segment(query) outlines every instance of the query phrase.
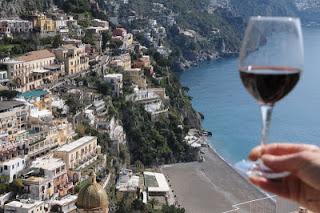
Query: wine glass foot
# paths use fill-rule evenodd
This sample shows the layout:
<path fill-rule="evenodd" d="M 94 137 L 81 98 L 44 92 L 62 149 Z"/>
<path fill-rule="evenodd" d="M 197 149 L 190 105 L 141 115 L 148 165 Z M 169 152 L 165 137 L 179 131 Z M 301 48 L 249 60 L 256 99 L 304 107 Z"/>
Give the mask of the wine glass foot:
<path fill-rule="evenodd" d="M 275 172 L 273 171 L 262 163 L 262 161 L 258 161 L 254 162 L 252 161 L 244 160 L 239 162 L 234 165 L 235 169 L 237 170 L 246 177 L 263 177 L 267 179 L 278 179 L 288 177 L 290 174 L 290 172 Z"/>

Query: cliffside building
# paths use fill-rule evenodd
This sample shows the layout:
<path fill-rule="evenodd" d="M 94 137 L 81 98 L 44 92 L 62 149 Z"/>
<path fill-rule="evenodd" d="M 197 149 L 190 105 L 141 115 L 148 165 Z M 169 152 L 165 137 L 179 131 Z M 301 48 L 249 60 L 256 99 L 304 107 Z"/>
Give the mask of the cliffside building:
<path fill-rule="evenodd" d="M 69 44 L 70 45 L 65 45 L 60 48 L 54 50 L 53 52 L 54 52 L 56 56 L 58 61 L 63 62 L 64 62 L 65 66 L 65 70 L 67 75 L 72 75 L 85 71 L 89 69 L 89 57 L 88 57 L 86 52 L 85 45 L 79 45 L 77 46 Z"/>
<path fill-rule="evenodd" d="M 47 83 L 56 82 L 60 76 L 64 73 L 64 64 L 58 64 L 55 59 L 55 55 L 45 48 L 44 50 L 35 51 L 27 53 L 25 55 L 18 57 L 14 59 L 10 59 L 2 61 L 2 64 L 6 66 L 7 68 L 9 78 L 15 85 L 15 89 L 21 92 L 23 92 L 35 89 Z"/>
<path fill-rule="evenodd" d="M 33 30 L 33 26 L 32 22 L 26 20 L 14 19 L 1 19 L 0 22 L 0 34 L 8 35 L 21 33 L 25 33 L 32 32 Z"/>

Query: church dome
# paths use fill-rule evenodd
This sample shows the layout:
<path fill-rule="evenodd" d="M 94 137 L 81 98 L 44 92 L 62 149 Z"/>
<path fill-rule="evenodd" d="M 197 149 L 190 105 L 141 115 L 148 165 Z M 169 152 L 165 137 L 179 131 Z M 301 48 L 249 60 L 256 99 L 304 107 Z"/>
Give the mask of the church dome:
<path fill-rule="evenodd" d="M 90 210 L 101 209 L 108 209 L 109 202 L 108 201 L 108 197 L 106 193 L 106 192 L 101 185 L 96 182 L 96 176 L 94 172 L 91 172 L 89 178 L 88 182 L 79 192 L 77 200 L 76 205 L 78 209 Z"/>

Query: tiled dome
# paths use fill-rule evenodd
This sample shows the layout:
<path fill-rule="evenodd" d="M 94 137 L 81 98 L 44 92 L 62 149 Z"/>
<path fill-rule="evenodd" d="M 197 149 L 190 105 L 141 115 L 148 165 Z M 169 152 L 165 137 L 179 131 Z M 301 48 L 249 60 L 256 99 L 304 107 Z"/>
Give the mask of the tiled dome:
<path fill-rule="evenodd" d="M 91 172 L 90 174 L 88 183 L 80 190 L 76 204 L 78 209 L 90 210 L 101 209 L 107 209 L 109 204 L 108 199 L 106 192 L 101 185 L 96 182 L 96 176 L 94 172 Z"/>

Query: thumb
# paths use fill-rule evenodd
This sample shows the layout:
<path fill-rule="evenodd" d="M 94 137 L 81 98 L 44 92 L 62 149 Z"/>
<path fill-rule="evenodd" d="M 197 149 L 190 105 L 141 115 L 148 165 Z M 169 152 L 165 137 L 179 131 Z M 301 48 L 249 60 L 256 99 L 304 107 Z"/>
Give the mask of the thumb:
<path fill-rule="evenodd" d="M 300 169 L 302 169 L 308 162 L 306 155 L 302 152 L 299 153 L 281 156 L 271 155 L 263 155 L 262 158 L 263 163 L 268 167 L 273 170 L 277 172 L 281 172 L 286 171 L 293 173 L 297 173 Z"/>

